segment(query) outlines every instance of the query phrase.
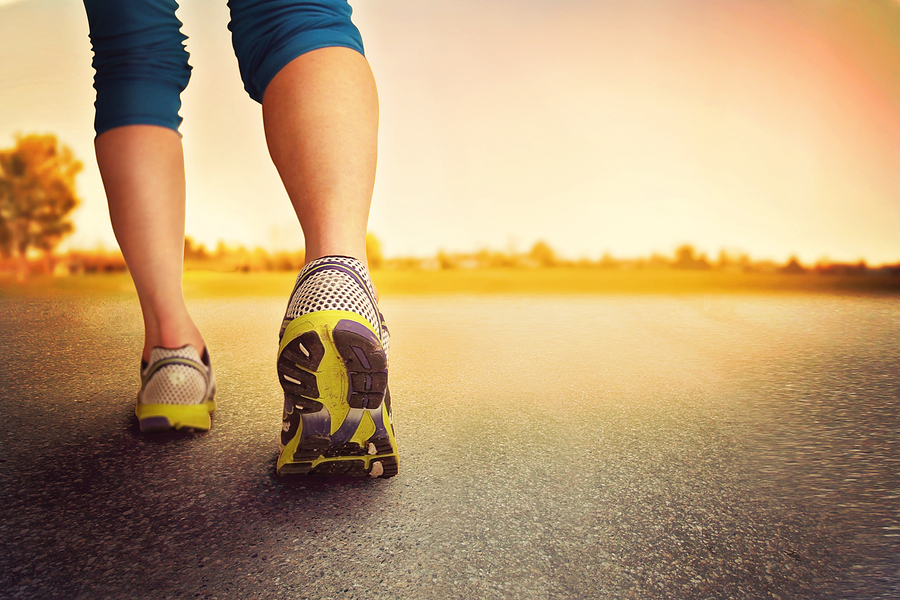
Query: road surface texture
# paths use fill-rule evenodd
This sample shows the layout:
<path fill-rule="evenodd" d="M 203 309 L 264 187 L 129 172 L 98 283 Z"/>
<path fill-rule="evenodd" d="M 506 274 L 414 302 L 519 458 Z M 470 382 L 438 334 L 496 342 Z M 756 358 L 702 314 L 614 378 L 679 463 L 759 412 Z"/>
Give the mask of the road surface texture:
<path fill-rule="evenodd" d="M 284 307 L 283 298 L 220 298 L 190 302 L 208 342 L 220 386 L 212 432 L 198 435 L 140 435 L 132 413 L 142 329 L 136 301 L 130 296 L 0 298 L 0 598 L 57 599 L 270 598 L 274 599 L 879 598 L 900 597 L 900 304 L 897 297 L 778 295 L 388 297 L 381 304 L 392 330 L 391 387 L 401 454 L 400 474 L 390 480 L 280 479 L 274 474 L 282 402 L 274 368 L 277 332 Z"/>

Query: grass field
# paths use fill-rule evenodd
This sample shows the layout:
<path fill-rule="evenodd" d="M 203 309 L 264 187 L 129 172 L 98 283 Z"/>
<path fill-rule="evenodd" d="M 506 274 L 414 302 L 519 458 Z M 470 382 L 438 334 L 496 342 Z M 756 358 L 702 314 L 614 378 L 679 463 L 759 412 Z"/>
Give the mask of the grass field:
<path fill-rule="evenodd" d="M 900 294 L 900 275 L 872 275 L 836 276 L 810 273 L 799 275 L 710 271 L 645 270 L 607 270 L 594 268 L 557 267 L 528 269 L 377 270 L 373 271 L 373 279 L 381 295 L 502 294 L 520 294 L 711 293 L 746 292 L 859 293 Z M 187 271 L 184 280 L 184 295 L 189 298 L 241 296 L 282 297 L 290 292 L 296 275 L 290 272 L 227 273 L 208 271 Z M 134 289 L 128 273 L 60 277 L 37 276 L 18 284 L 12 276 L 0 276 L 0 296 L 87 295 L 134 295 Z"/>

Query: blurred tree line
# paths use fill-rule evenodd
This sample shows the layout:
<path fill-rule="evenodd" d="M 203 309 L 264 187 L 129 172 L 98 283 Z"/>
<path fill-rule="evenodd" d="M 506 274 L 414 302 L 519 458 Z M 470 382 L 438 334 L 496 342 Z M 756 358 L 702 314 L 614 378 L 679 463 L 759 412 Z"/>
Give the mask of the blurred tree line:
<path fill-rule="evenodd" d="M 270 252 L 260 247 L 251 250 L 242 245 L 231 246 L 220 240 L 214 250 L 207 249 L 205 245 L 197 242 L 187 235 L 185 239 L 184 260 L 185 269 L 211 270 L 228 272 L 299 271 L 305 265 L 305 253 L 303 249 L 291 251 L 286 250 Z M 379 240 L 373 233 L 366 233 L 366 248 L 369 265 L 372 269 L 381 267 L 384 261 Z"/>
<path fill-rule="evenodd" d="M 71 251 L 64 256 L 54 256 L 53 252 L 63 238 L 74 230 L 69 215 L 80 203 L 75 190 L 75 176 L 84 168 L 68 147 L 60 144 L 55 135 L 16 136 L 14 147 L 0 150 L 0 271 L 14 270 L 20 281 L 33 269 L 61 274 L 126 271 L 127 267 L 119 251 Z M 439 252 L 435 257 L 385 257 L 379 240 L 370 232 L 365 241 L 370 268 L 407 269 L 542 268 L 563 267 L 584 267 L 604 269 L 662 269 L 731 271 L 748 273 L 765 272 L 797 275 L 812 272 L 828 275 L 863 275 L 876 272 L 900 275 L 900 264 L 873 269 L 861 261 L 856 264 L 842 264 L 823 261 L 813 267 L 804 267 L 794 256 L 784 265 L 769 261 L 752 261 L 747 254 L 731 254 L 723 250 L 715 261 L 686 244 L 678 248 L 672 259 L 655 253 L 648 258 L 618 259 L 606 252 L 599 260 L 562 258 L 543 240 L 537 241 L 525 252 L 482 249 L 475 252 Z M 186 236 L 184 250 L 185 268 L 245 272 L 270 271 L 298 271 L 306 263 L 303 250 L 270 252 L 258 247 L 250 251 L 244 246 L 231 247 L 220 241 L 213 251 Z"/>

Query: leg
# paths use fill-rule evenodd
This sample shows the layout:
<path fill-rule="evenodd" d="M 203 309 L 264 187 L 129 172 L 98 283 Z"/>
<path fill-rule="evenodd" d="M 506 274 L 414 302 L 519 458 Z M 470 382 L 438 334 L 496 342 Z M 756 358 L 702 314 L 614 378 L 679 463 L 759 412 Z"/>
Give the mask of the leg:
<path fill-rule="evenodd" d="M 133 278 L 141 303 L 145 326 L 144 361 L 154 346 L 174 348 L 190 344 L 200 352 L 204 349 L 202 338 L 188 316 L 181 293 L 181 276 L 183 257 L 185 183 L 181 144 L 177 129 L 180 124 L 180 93 L 189 81 L 190 71 L 174 0 L 85 0 L 94 51 L 97 138 L 95 142 L 98 164 L 107 194 L 113 228 Z"/>
<path fill-rule="evenodd" d="M 314 50 L 293 60 L 276 75 L 267 88 L 262 102 L 266 136 L 270 153 L 288 192 L 304 233 L 307 262 L 326 255 L 347 255 L 365 261 L 365 237 L 375 174 L 377 149 L 378 105 L 375 83 L 367 61 L 361 54 L 348 48 L 333 47 Z"/>
<path fill-rule="evenodd" d="M 335 474 L 389 478 L 397 473 L 398 462 L 388 387 L 388 332 L 380 313 L 366 264 L 365 236 L 374 181 L 377 149 L 378 100 L 373 77 L 362 51 L 362 43 L 345 0 L 230 0 L 235 48 L 249 95 L 262 103 L 267 144 L 305 234 L 307 263 L 297 278 L 281 327 L 277 369 L 285 396 L 280 455 L 276 464 L 278 474 Z M 277 39 L 255 35 L 274 11 L 282 11 Z"/>
<path fill-rule="evenodd" d="M 335 474 L 389 478 L 398 472 L 397 449 L 392 423 L 388 378 L 388 333 L 376 303 L 375 292 L 365 265 L 365 237 L 376 166 L 378 107 L 374 81 L 366 59 L 355 50 L 339 47 L 316 49 L 293 60 L 276 75 L 266 90 L 262 103 L 268 146 L 304 231 L 307 265 L 300 274 L 284 319 L 277 367 L 285 394 L 282 451 L 276 466 L 278 474 Z"/>
<path fill-rule="evenodd" d="M 182 296 L 182 274 L 184 243 L 185 189 L 184 168 L 181 141 L 177 132 L 167 128 L 144 125 L 131 125 L 108 130 L 100 135 L 95 141 L 98 164 L 107 195 L 113 228 L 136 287 L 144 317 L 145 339 L 142 358 L 148 360 L 153 347 L 176 348 L 189 344 L 202 354 L 205 346 L 199 331 L 190 318 Z"/>
<path fill-rule="evenodd" d="M 143 431 L 163 431 L 173 428 L 210 429 L 209 413 L 214 410 L 215 381 L 201 335 L 188 315 L 182 294 L 185 204 L 184 158 L 178 133 L 180 94 L 188 83 L 190 71 L 174 0 L 85 0 L 94 52 L 97 137 L 95 143 L 97 158 L 108 199 L 112 225 L 138 292 L 145 326 L 141 373 L 142 380 L 135 411 Z"/>
<path fill-rule="evenodd" d="M 352 10 L 345 0 L 229 0 L 234 47 L 245 88 L 251 97 L 262 104 L 266 135 L 270 153 L 288 192 L 305 235 L 307 261 L 332 253 L 356 257 L 365 262 L 365 234 L 374 181 L 377 146 L 378 103 L 374 80 L 363 52 L 362 38 L 351 20 Z"/>

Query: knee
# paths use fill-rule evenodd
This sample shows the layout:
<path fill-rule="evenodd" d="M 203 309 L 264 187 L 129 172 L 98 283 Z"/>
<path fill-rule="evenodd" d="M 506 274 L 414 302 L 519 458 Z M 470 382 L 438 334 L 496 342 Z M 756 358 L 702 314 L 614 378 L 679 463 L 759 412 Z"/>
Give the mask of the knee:
<path fill-rule="evenodd" d="M 260 102 L 269 83 L 280 70 L 295 58 L 310 51 L 326 47 L 348 47 L 363 53 L 362 39 L 351 19 L 352 10 L 346 0 L 323 0 L 307 1 L 285 0 L 228 0 L 232 18 L 229 26 L 245 89 L 252 98 Z"/>

